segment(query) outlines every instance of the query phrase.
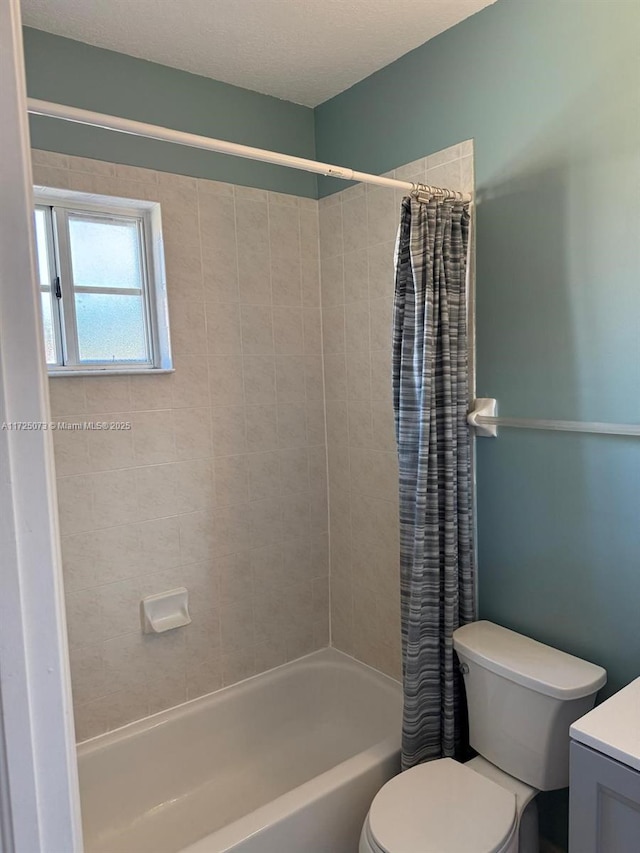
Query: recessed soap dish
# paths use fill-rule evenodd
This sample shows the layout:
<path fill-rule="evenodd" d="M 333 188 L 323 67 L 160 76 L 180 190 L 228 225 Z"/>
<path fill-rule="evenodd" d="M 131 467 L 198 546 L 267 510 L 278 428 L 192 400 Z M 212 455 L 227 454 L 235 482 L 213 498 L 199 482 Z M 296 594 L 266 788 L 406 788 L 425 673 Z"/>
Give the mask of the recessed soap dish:
<path fill-rule="evenodd" d="M 188 607 L 188 592 L 186 588 L 182 587 L 145 597 L 141 602 L 140 607 L 142 630 L 144 634 L 155 633 L 160 633 L 190 624 L 191 620 Z"/>

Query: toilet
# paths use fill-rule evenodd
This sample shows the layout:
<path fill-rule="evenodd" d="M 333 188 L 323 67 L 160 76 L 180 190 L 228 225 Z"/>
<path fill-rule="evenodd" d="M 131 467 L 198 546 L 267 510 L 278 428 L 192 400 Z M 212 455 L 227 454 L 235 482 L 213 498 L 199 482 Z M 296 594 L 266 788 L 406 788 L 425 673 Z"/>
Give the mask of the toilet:
<path fill-rule="evenodd" d="M 569 726 L 593 707 L 597 691 L 607 682 L 605 669 L 484 620 L 463 626 L 454 632 L 453 640 L 464 679 L 468 709 L 470 744 L 479 755 L 465 764 L 446 758 L 421 764 L 398 775 L 384 785 L 373 800 L 361 833 L 359 853 L 538 853 L 538 825 L 536 799 L 537 792 L 562 788 L 569 785 Z"/>

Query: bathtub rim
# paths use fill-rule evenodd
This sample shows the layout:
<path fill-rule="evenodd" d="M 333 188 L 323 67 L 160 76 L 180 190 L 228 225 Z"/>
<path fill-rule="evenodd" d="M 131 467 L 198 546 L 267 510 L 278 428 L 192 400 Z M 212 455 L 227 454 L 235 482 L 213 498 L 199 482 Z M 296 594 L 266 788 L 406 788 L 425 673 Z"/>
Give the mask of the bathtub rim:
<path fill-rule="evenodd" d="M 279 796 L 223 827 L 180 849 L 179 853 L 231 853 L 240 843 L 253 837 L 296 812 L 331 794 L 374 769 L 387 764 L 397 757 L 398 769 L 400 768 L 400 729 L 397 734 L 378 742 Z"/>

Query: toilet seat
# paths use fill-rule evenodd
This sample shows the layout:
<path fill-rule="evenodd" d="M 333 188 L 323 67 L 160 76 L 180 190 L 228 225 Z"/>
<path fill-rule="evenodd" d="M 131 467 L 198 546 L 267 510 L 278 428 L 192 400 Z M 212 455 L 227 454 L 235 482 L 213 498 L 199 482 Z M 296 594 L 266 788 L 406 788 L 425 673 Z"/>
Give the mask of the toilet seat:
<path fill-rule="evenodd" d="M 382 788 L 373 800 L 365 829 L 369 844 L 375 853 L 501 853 L 508 848 L 517 829 L 516 798 L 514 794 L 471 769 L 451 759 L 442 759 L 417 766 L 395 777 Z"/>

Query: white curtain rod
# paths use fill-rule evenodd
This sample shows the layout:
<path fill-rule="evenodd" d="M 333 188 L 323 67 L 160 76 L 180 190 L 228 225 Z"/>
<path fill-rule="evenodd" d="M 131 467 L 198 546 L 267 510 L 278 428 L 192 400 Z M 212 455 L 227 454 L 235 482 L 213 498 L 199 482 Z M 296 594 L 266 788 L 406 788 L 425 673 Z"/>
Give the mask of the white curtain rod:
<path fill-rule="evenodd" d="M 430 192 L 442 189 L 355 171 L 346 167 L 336 166 L 307 159 L 180 131 L 137 121 L 36 99 L 31 98 L 27 100 L 28 113 L 49 117 L 132 135 L 274 164 L 346 180 L 373 184 L 384 187 L 405 190 L 409 192 Z M 465 202 L 472 200 L 469 195 L 448 191 Z"/>
<path fill-rule="evenodd" d="M 479 398 L 474 401 L 470 412 L 467 417 L 467 423 L 476 429 L 476 435 L 488 437 L 497 437 L 499 427 L 506 427 L 533 430 L 562 431 L 582 433 L 640 437 L 640 424 L 628 424 L 597 422 L 590 422 L 544 419 L 527 419 L 508 417 L 501 417 L 497 415 L 497 400 L 493 398 Z"/>

